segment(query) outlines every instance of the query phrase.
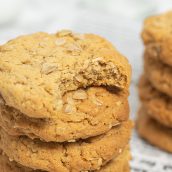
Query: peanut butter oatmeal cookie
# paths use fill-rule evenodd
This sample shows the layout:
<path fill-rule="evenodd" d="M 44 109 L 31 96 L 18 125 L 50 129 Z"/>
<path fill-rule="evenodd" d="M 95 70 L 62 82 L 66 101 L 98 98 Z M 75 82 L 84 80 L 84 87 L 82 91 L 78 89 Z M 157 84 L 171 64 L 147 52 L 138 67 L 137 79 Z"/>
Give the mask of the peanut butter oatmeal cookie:
<path fill-rule="evenodd" d="M 172 36 L 168 36 L 170 37 L 164 38 L 164 40 L 160 43 L 151 43 L 146 46 L 145 50 L 148 55 L 149 56 L 153 57 L 153 58 L 158 60 L 163 63 L 169 66 L 172 66 Z"/>
<path fill-rule="evenodd" d="M 154 87 L 161 92 L 165 93 L 167 95 L 172 97 L 172 68 L 162 63 L 158 60 L 153 58 L 152 56 L 148 56 L 146 52 L 145 53 L 144 58 L 145 62 L 144 67 L 146 76 L 150 82 L 153 86 Z"/>
<path fill-rule="evenodd" d="M 166 38 L 172 35 L 172 11 L 170 11 L 163 14 L 158 15 L 149 17 L 145 20 L 144 25 L 143 31 L 142 34 L 142 38 L 145 44 L 146 45 L 152 43 L 156 43 L 161 42 Z"/>
<path fill-rule="evenodd" d="M 33 118 L 56 118 L 62 111 L 64 103 L 62 97 L 68 92 L 91 86 L 107 86 L 116 87 L 122 90 L 128 90 L 130 82 L 131 68 L 126 58 L 121 55 L 113 46 L 113 45 L 106 40 L 96 35 L 90 34 L 77 34 L 67 30 L 63 30 L 55 34 L 41 33 L 43 32 L 32 34 L 33 35 L 21 36 L 8 42 L 0 47 L 0 92 L 6 104 L 17 109 L 24 114 Z"/>
<path fill-rule="evenodd" d="M 23 136 L 19 137 L 9 136 L 4 130 L 0 129 L 0 147 L 4 152 L 10 159 L 15 161 L 24 166 L 34 169 L 49 171 L 65 172 L 74 171 L 84 171 L 99 170 L 101 167 L 114 158 L 120 155 L 128 144 L 130 137 L 132 125 L 132 122 L 128 121 L 118 126 L 114 127 L 108 132 L 105 134 L 84 140 L 79 141 L 74 143 L 53 143 L 55 142 L 46 143 L 39 140 L 32 140 L 28 138 Z"/>
<path fill-rule="evenodd" d="M 149 115 L 160 123 L 170 128 L 172 128 L 172 98 L 158 91 L 154 88 L 152 86 L 145 76 L 143 76 L 140 78 L 139 89 L 139 95 L 144 107 Z"/>
<path fill-rule="evenodd" d="M 61 113 L 55 118 L 47 118 L 41 119 L 29 118 L 16 109 L 13 108 L 6 105 L 2 98 L 0 98 L 0 125 L 11 135 L 26 135 L 32 139 L 37 138 L 46 141 L 55 141 L 57 142 L 70 141 L 74 142 L 75 140 L 82 139 L 102 134 L 110 130 L 113 126 L 118 125 L 124 121 L 128 120 L 129 114 L 129 107 L 127 98 L 129 93 L 120 92 L 117 90 L 110 91 L 105 88 L 97 87 L 90 87 L 90 88 L 73 91 L 67 93 L 63 96 L 64 106 L 63 111 L 67 113 Z"/>
<path fill-rule="evenodd" d="M 172 154 L 172 129 L 164 126 L 165 125 L 162 125 L 152 118 L 151 118 L 143 107 L 141 107 L 140 111 L 139 109 L 137 124 L 136 124 L 139 135 L 146 140 L 151 143 L 151 144 L 156 146 L 168 152 L 171 152 Z"/>
<path fill-rule="evenodd" d="M 126 148 L 117 158 L 112 160 L 107 164 L 104 166 L 99 170 L 93 171 L 96 172 L 129 172 L 129 162 L 128 162 L 130 159 L 130 153 Z M 20 165 L 14 161 L 10 161 L 6 155 L 2 154 L 0 154 L 0 166 L 2 171 L 0 172 L 44 172 L 40 170 L 34 170 L 30 168 L 25 167 L 21 165 Z"/>

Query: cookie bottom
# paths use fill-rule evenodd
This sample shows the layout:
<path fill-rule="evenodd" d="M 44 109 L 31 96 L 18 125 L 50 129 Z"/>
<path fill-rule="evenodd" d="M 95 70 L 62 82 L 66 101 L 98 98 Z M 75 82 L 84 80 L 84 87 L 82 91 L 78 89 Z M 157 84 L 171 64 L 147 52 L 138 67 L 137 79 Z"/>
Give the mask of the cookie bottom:
<path fill-rule="evenodd" d="M 136 124 L 139 135 L 146 140 L 151 143 L 151 144 L 156 146 L 165 151 L 170 152 L 172 153 L 172 129 L 166 127 L 162 125 L 155 120 L 150 117 L 149 116 L 146 111 L 143 107 L 141 107 L 138 114 L 138 118 Z"/>
<path fill-rule="evenodd" d="M 125 149 L 124 152 L 115 159 L 110 162 L 99 170 L 96 172 L 130 172 L 129 159 L 130 161 L 130 153 L 128 149 Z M 20 165 L 14 161 L 10 162 L 9 158 L 1 152 L 0 153 L 0 166 L 2 171 L 0 172 L 46 172 L 44 171 L 38 170 L 34 170 L 30 168 L 25 167 L 21 165 Z"/>

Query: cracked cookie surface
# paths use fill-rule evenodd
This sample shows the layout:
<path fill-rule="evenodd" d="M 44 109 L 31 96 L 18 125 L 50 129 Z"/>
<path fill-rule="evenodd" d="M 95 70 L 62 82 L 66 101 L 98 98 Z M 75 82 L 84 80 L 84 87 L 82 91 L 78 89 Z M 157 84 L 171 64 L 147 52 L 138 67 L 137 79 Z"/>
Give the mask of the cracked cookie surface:
<path fill-rule="evenodd" d="M 149 142 L 153 145 L 154 145 L 168 152 L 172 152 L 172 129 L 164 126 L 165 125 L 162 125 L 152 118 L 151 118 L 143 107 L 141 107 L 138 113 L 138 118 L 136 124 L 137 130 L 140 136 Z"/>
<path fill-rule="evenodd" d="M 125 148 L 129 141 L 132 127 L 132 122 L 128 121 L 118 126 L 113 127 L 110 131 L 105 134 L 84 140 L 79 141 L 74 143 L 56 143 L 52 142 L 48 143 L 42 142 L 39 140 L 32 140 L 26 137 L 19 137 L 9 136 L 4 130 L 0 129 L 0 147 L 3 151 L 10 159 L 15 161 L 29 168 L 43 170 L 48 171 L 67 172 L 72 171 L 77 171 L 82 170 L 80 171 L 98 170 L 109 161 L 121 154 L 121 153 Z"/>
<path fill-rule="evenodd" d="M 129 172 L 129 167 L 130 153 L 128 149 L 125 149 L 117 158 L 112 160 L 107 164 L 100 169 L 101 170 L 97 170 L 94 172 Z M 13 161 L 10 162 L 10 161 L 7 156 L 3 154 L 0 151 L 0 166 L 2 171 L 0 172 L 44 172 L 40 170 L 34 170 L 23 166 Z"/>
<path fill-rule="evenodd" d="M 153 56 L 147 56 L 149 55 L 145 52 L 144 58 L 145 62 L 144 66 L 145 72 L 146 75 L 151 84 L 158 90 L 172 97 L 172 74 L 172 68 L 162 63 L 158 60 L 152 57 Z"/>
<path fill-rule="evenodd" d="M 172 35 L 172 11 L 170 11 L 168 12 L 160 15 L 148 17 L 145 21 L 144 24 L 144 26 L 142 34 L 142 38 L 145 44 L 146 45 L 150 43 L 157 42 L 157 43 L 162 41 L 166 38 Z"/>
<path fill-rule="evenodd" d="M 148 80 L 147 80 L 146 76 L 142 76 L 140 79 L 139 86 L 139 95 L 144 107 L 149 115 L 160 123 L 168 127 L 172 128 L 172 98 L 158 91 L 154 88 L 152 86 Z"/>
<path fill-rule="evenodd" d="M 62 96 L 69 91 L 76 90 L 80 88 L 85 88 L 91 86 L 112 86 L 127 91 L 130 83 L 131 68 L 127 59 L 120 54 L 113 46 L 113 45 L 106 40 L 96 35 L 90 34 L 77 34 L 67 30 L 63 30 L 55 34 L 50 34 L 41 32 L 25 36 L 21 36 L 5 44 L 0 47 L 0 92 L 7 105 L 8 105 L 17 109 L 24 114 L 30 117 L 37 118 L 54 118 L 61 112 L 63 105 Z"/>
<path fill-rule="evenodd" d="M 0 100 L 0 125 L 11 135 L 26 135 L 31 138 L 39 138 L 45 141 L 54 141 L 58 142 L 69 141 L 74 141 L 81 138 L 84 139 L 90 137 L 99 135 L 104 133 L 110 130 L 114 126 L 119 124 L 123 121 L 128 120 L 129 112 L 128 97 L 128 93 L 121 92 L 115 89 L 110 91 L 105 88 L 101 87 L 90 87 L 90 88 L 73 91 L 67 93 L 63 96 L 63 100 L 65 104 L 62 110 L 66 111 L 66 115 L 64 114 L 59 114 L 56 118 L 44 119 L 35 119 L 29 118 L 21 113 L 17 110 L 13 108 L 6 105 L 2 98 Z"/>

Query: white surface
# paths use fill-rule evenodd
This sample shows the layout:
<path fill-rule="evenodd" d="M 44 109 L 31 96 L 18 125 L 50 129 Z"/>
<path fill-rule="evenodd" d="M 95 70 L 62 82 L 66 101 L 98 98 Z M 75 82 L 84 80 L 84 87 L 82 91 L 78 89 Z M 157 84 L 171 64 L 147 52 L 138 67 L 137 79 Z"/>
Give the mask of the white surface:
<path fill-rule="evenodd" d="M 16 18 L 17 18 L 18 15 L 21 10 L 23 4 L 22 0 L 0 0 L 0 24 L 10 22 Z"/>
<path fill-rule="evenodd" d="M 22 34 L 40 31 L 57 32 L 55 31 L 64 28 L 69 28 L 81 32 L 91 32 L 99 34 L 105 37 L 115 44 L 118 49 L 127 57 L 132 65 L 133 71 L 133 75 L 131 87 L 130 106 L 131 104 L 131 115 L 134 120 L 139 104 L 137 93 L 137 82 L 142 70 L 142 57 L 143 47 L 140 38 L 140 33 L 144 16 L 166 10 L 172 7 L 172 1 L 166 0 L 149 0 L 149 2 L 146 0 L 135 0 L 95 0 L 62 0 L 64 1 L 56 0 L 23 0 L 24 4 L 19 16 L 12 22 L 5 25 L 0 25 L 0 43 L 3 43 L 10 39 Z M 157 149 L 149 145 L 138 138 L 136 133 L 134 131 L 132 142 L 132 149 L 133 159 L 131 163 L 134 172 L 172 172 L 172 156 Z"/>

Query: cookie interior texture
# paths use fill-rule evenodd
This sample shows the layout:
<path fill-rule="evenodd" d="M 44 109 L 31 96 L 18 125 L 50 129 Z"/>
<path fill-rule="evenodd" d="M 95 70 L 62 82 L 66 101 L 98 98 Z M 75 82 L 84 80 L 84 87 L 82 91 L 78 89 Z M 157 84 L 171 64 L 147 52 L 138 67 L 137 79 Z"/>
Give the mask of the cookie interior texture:
<path fill-rule="evenodd" d="M 95 137 L 73 143 L 58 143 L 52 142 L 48 143 L 48 144 L 39 140 L 32 140 L 26 137 L 19 137 L 9 136 L 4 130 L 0 129 L 0 147 L 9 158 L 23 165 L 34 169 L 38 169 L 48 171 L 67 172 L 71 170 L 96 170 L 109 161 L 114 158 L 118 156 L 128 143 L 130 138 L 132 124 L 131 120 L 118 126 L 114 127 L 108 132 L 105 134 Z"/>
<path fill-rule="evenodd" d="M 55 34 L 50 34 L 42 32 L 24 36 L 21 36 L 5 44 L 0 47 L 0 92 L 6 104 L 17 109 L 24 114 L 34 118 L 52 118 L 57 116 L 62 107 L 62 96 L 69 91 L 76 90 L 80 88 L 85 88 L 91 86 L 112 86 L 124 90 L 128 90 L 131 78 L 131 68 L 127 59 L 120 54 L 113 46 L 113 45 L 106 40 L 96 35 L 90 34 L 79 34 L 73 33 L 70 31 L 64 30 Z"/>
<path fill-rule="evenodd" d="M 172 91 L 171 93 L 172 87 L 172 77 L 171 72 L 172 74 L 172 68 L 166 65 L 165 65 L 159 61 L 146 54 L 145 54 L 144 58 L 145 62 L 144 66 L 145 72 L 146 75 L 149 80 L 154 87 L 158 90 L 170 96 L 172 96 Z"/>
<path fill-rule="evenodd" d="M 129 172 L 129 162 L 131 155 L 130 157 L 130 153 L 128 149 L 129 148 L 125 148 L 125 149 L 117 158 L 112 160 L 109 162 L 104 166 L 100 169 L 95 171 L 96 172 Z M 44 171 L 39 170 L 34 170 L 30 168 L 25 167 L 21 165 L 20 165 L 14 161 L 10 161 L 8 157 L 0 151 L 0 165 L 2 172 L 35 172 L 43 172 Z M 45 170 L 44 172 L 47 172 Z"/>
<path fill-rule="evenodd" d="M 143 40 L 146 45 L 153 42 L 160 42 L 164 40 L 164 38 L 168 37 L 172 35 L 172 26 L 171 28 L 172 22 L 172 11 L 170 11 L 168 12 L 160 15 L 148 17 L 145 21 L 144 24 L 144 26 L 142 34 L 142 38 Z"/>
<path fill-rule="evenodd" d="M 162 125 L 148 115 L 148 114 L 144 108 L 145 107 L 141 107 L 138 113 L 138 117 L 137 122 L 136 124 L 139 135 L 153 145 L 154 145 L 160 148 L 161 149 L 172 153 L 172 129 L 170 128 L 168 128 L 163 125 Z"/>
<path fill-rule="evenodd" d="M 111 129 L 114 126 L 119 124 L 124 121 L 128 120 L 129 115 L 128 94 L 127 92 L 120 91 L 117 89 L 108 89 L 104 87 L 90 87 L 86 89 L 81 89 L 73 91 L 66 93 L 63 97 L 63 106 L 62 110 L 55 118 L 45 119 L 40 119 L 30 118 L 23 114 L 15 108 L 7 106 L 1 97 L 0 102 L 0 123 L 3 128 L 11 135 L 26 135 L 33 139 L 34 138 L 39 138 L 46 141 L 54 141 L 58 142 L 69 141 L 74 141 L 81 138 L 84 139 L 93 136 L 99 135 L 104 133 Z"/>
<path fill-rule="evenodd" d="M 158 91 L 154 88 L 152 86 L 148 80 L 145 75 L 141 77 L 139 83 L 139 95 L 143 105 L 147 112 L 151 117 L 155 119 L 162 124 L 170 128 L 172 128 L 172 114 L 171 116 L 172 110 L 172 98 Z"/>

